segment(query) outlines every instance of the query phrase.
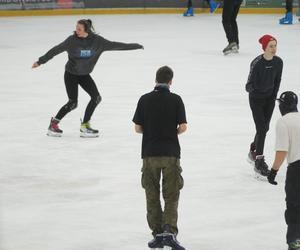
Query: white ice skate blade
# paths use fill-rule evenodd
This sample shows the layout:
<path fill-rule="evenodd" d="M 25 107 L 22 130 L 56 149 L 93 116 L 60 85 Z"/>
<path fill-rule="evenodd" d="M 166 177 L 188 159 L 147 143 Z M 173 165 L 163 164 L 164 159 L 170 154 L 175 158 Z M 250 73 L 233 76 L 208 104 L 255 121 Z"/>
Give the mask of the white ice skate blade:
<path fill-rule="evenodd" d="M 50 130 L 48 130 L 47 135 L 47 136 L 54 137 L 62 137 L 62 133 L 57 133 Z"/>
<path fill-rule="evenodd" d="M 172 250 L 172 248 L 168 246 L 164 246 L 164 248 L 149 248 L 152 250 Z"/>
<path fill-rule="evenodd" d="M 80 135 L 81 138 L 95 138 L 99 137 L 99 134 L 84 133 L 81 132 Z"/>
<path fill-rule="evenodd" d="M 224 56 L 234 55 L 239 53 L 239 51 L 237 50 L 234 50 L 226 52 L 225 51 Z"/>

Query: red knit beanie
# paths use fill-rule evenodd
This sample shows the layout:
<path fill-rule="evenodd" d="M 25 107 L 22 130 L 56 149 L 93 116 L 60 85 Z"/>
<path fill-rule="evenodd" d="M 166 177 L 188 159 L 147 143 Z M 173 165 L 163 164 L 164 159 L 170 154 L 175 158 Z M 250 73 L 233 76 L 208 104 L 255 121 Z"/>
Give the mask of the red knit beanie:
<path fill-rule="evenodd" d="M 259 43 L 262 44 L 262 47 L 265 52 L 266 48 L 268 45 L 270 41 L 276 41 L 277 44 L 277 42 L 276 38 L 272 37 L 274 36 L 269 35 L 265 35 L 263 36 L 259 39 Z"/>

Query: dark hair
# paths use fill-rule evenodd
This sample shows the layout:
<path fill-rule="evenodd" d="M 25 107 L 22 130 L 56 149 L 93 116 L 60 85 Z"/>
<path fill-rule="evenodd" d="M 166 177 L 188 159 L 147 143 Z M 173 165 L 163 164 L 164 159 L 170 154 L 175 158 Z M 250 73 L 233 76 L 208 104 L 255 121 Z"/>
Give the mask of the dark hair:
<path fill-rule="evenodd" d="M 82 19 L 80 20 L 76 23 L 83 25 L 84 27 L 85 32 L 90 33 L 94 33 L 95 31 L 91 20 L 89 19 Z"/>
<path fill-rule="evenodd" d="M 159 68 L 156 73 L 156 82 L 159 83 L 168 83 L 173 79 L 173 75 L 174 75 L 173 71 L 170 67 L 166 66 L 162 66 L 164 67 Z"/>

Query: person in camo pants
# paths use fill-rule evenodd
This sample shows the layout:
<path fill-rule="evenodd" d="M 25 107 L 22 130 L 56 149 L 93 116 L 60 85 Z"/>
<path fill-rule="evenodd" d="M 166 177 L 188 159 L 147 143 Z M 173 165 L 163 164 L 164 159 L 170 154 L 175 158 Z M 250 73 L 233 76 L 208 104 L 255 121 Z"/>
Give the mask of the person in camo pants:
<path fill-rule="evenodd" d="M 135 132 L 143 134 L 142 147 L 142 156 L 143 160 L 142 175 L 142 186 L 145 190 L 147 203 L 147 217 L 148 223 L 154 237 L 154 239 L 147 244 L 151 248 L 163 248 L 164 245 L 172 247 L 172 249 L 184 249 L 175 238 L 178 233 L 177 221 L 178 215 L 177 211 L 180 192 L 183 186 L 183 179 L 181 175 L 182 170 L 180 164 L 180 148 L 178 136 L 187 130 L 185 108 L 181 97 L 170 92 L 173 76 L 173 70 L 166 65 L 156 72 L 156 84 L 155 89 L 151 92 L 142 96 L 138 103 L 133 120 L 135 124 Z M 164 210 L 162 210 L 160 198 L 160 181 L 162 177 L 162 192 L 165 204 Z"/>

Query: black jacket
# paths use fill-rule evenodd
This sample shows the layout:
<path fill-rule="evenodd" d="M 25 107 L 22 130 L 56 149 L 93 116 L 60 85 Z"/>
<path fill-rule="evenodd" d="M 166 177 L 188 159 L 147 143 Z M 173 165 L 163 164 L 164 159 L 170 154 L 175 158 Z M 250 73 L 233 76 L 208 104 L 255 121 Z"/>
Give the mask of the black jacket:
<path fill-rule="evenodd" d="M 68 61 L 65 68 L 67 72 L 77 75 L 86 75 L 91 73 L 101 54 L 106 51 L 119 50 L 131 50 L 140 49 L 144 47 L 134 43 L 129 44 L 117 42 L 113 42 L 106 39 L 96 34 L 91 33 L 85 38 L 78 38 L 75 34 L 70 36 L 64 41 L 50 50 L 43 56 L 38 59 L 38 64 L 44 64 L 55 56 L 65 51 L 68 53 L 69 60 Z"/>
<path fill-rule="evenodd" d="M 249 92 L 250 98 L 266 98 L 273 97 L 275 101 L 280 86 L 283 66 L 283 62 L 280 57 L 274 56 L 272 60 L 266 60 L 262 54 L 252 61 L 249 75 L 248 80 L 246 86 L 246 91 Z"/>

